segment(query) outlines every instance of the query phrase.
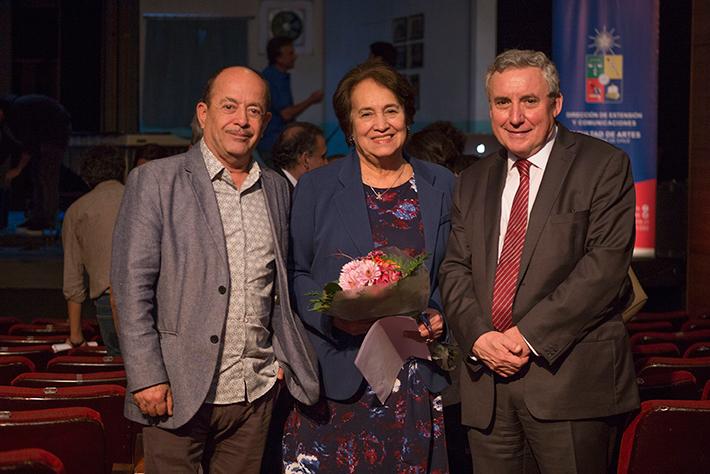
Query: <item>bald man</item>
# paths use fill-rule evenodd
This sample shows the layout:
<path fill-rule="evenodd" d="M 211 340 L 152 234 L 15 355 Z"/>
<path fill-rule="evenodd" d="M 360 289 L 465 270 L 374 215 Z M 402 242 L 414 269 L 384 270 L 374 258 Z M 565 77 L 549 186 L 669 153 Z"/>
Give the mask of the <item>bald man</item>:
<path fill-rule="evenodd" d="M 143 431 L 147 473 L 197 472 L 201 464 L 204 472 L 259 473 L 278 378 L 283 379 L 291 394 L 302 403 L 314 404 L 319 394 L 316 360 L 299 319 L 290 310 L 286 278 L 289 190 L 285 180 L 270 170 L 261 168 L 251 155 L 270 118 L 268 87 L 258 73 L 244 67 L 225 68 L 208 81 L 202 101 L 197 105 L 196 114 L 205 137 L 186 153 L 148 163 L 130 172 L 115 230 L 111 280 L 120 322 L 120 342 L 128 377 L 127 418 L 149 425 Z"/>

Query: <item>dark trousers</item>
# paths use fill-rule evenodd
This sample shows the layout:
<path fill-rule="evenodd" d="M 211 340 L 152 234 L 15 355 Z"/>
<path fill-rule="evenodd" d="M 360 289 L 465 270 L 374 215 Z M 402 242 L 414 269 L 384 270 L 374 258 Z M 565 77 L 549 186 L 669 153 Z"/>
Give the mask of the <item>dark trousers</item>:
<path fill-rule="evenodd" d="M 266 439 L 271 418 L 274 388 L 270 392 L 252 403 L 243 402 L 225 405 L 203 404 L 196 414 L 188 423 L 177 429 L 171 430 L 154 427 L 143 428 L 143 437 L 146 473 L 196 473 L 201 465 L 204 473 L 226 473 L 255 474 L 259 473 Z"/>
<path fill-rule="evenodd" d="M 509 381 L 496 381 L 495 388 L 496 404 L 494 418 L 490 427 L 486 430 L 470 429 L 468 434 L 475 473 L 507 474 L 533 472 L 535 466 L 544 474 L 557 473 L 561 474 L 576 473 L 604 474 L 615 471 L 615 463 L 619 437 L 625 419 L 624 415 L 594 419 L 554 421 L 536 419 L 529 411 L 524 401 L 524 380 L 522 376 Z"/>

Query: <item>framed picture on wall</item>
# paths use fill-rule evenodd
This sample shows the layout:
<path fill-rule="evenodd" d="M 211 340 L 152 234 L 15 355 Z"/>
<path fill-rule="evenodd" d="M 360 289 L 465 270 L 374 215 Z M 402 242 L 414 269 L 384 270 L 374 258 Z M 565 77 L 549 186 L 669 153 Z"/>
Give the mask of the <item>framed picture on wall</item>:
<path fill-rule="evenodd" d="M 408 67 L 412 69 L 417 68 L 423 68 L 423 43 L 415 43 L 409 44 L 409 65 Z"/>
<path fill-rule="evenodd" d="M 407 68 L 407 61 L 408 63 L 407 55 L 408 49 L 406 45 L 400 45 L 395 47 L 396 51 L 396 59 L 395 68 L 399 70 Z"/>
<path fill-rule="evenodd" d="M 403 42 L 407 40 L 408 30 L 408 24 L 407 17 L 402 17 L 393 19 L 393 42 L 398 43 Z"/>
<path fill-rule="evenodd" d="M 408 79 L 414 91 L 415 106 L 416 110 L 420 110 L 420 78 L 419 74 L 408 75 Z"/>
<path fill-rule="evenodd" d="M 424 37 L 424 14 L 416 14 L 408 17 L 408 40 L 422 40 Z"/>

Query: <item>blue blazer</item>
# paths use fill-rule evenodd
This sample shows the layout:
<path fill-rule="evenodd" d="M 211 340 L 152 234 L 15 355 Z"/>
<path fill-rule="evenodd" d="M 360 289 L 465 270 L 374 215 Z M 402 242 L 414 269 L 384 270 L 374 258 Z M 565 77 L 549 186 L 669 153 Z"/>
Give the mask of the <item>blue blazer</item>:
<path fill-rule="evenodd" d="M 360 163 L 354 151 L 348 156 L 302 176 L 295 189 L 291 216 L 290 237 L 289 281 L 293 303 L 305 323 L 318 357 L 325 397 L 343 401 L 354 396 L 364 379 L 353 363 L 364 336 L 351 336 L 332 329 L 332 318 L 310 310 L 310 292 L 320 292 L 325 284 L 338 279 L 341 267 L 349 260 L 343 254 L 355 257 L 363 256 L 374 248 L 361 176 Z M 438 284 L 438 270 L 444 255 L 450 228 L 450 209 L 454 178 L 451 172 L 438 165 L 405 156 L 414 169 L 424 229 L 425 245 L 428 256 L 426 264 L 430 271 L 431 295 L 429 305 L 443 312 Z M 447 386 L 446 377 L 432 363 L 419 363 L 422 380 L 432 392 L 438 392 Z"/>

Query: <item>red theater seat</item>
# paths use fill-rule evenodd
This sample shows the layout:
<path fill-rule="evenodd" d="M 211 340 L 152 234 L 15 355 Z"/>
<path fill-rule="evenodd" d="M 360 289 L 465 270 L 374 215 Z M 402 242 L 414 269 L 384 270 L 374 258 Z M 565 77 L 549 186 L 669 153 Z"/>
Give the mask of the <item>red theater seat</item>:
<path fill-rule="evenodd" d="M 642 377 L 637 377 L 637 383 L 639 388 L 639 392 L 642 400 L 664 399 L 681 400 L 689 400 L 698 398 L 698 390 L 695 378 L 692 373 L 682 370 L 669 372 L 660 372 Z"/>
<path fill-rule="evenodd" d="M 710 341 L 706 342 L 701 342 L 695 343 L 688 347 L 682 357 L 690 358 L 701 357 L 706 357 L 710 356 Z"/>
<path fill-rule="evenodd" d="M 702 400 L 709 400 L 710 398 L 710 380 L 706 382 L 702 392 L 701 399 Z"/>
<path fill-rule="evenodd" d="M 22 411 L 0 412 L 0 451 L 34 448 L 44 449 L 52 453 L 62 461 L 68 474 L 104 474 L 106 471 L 104 430 L 99 413 L 92 409 L 81 407 Z"/>
<path fill-rule="evenodd" d="M 641 312 L 633 317 L 630 322 L 636 323 L 647 322 L 653 322 L 664 321 L 672 323 L 675 329 L 679 330 L 681 326 L 689 317 L 687 311 L 683 310 L 676 311 L 653 313 Z"/>
<path fill-rule="evenodd" d="M 668 321 L 654 321 L 650 322 L 630 322 L 626 324 L 627 331 L 631 334 L 642 332 L 673 332 L 675 329 L 672 323 Z"/>
<path fill-rule="evenodd" d="M 42 370 L 46 367 L 47 361 L 55 355 L 50 346 L 48 345 L 36 345 L 30 346 L 0 347 L 0 356 L 21 356 L 30 359 L 35 365 L 36 369 Z"/>
<path fill-rule="evenodd" d="M 697 342 L 706 342 L 710 341 L 710 330 L 696 330 L 697 331 L 667 333 L 665 332 L 645 332 L 633 334 L 630 339 L 630 342 L 632 347 L 644 344 L 667 342 L 675 343 L 682 354 L 688 347 Z"/>
<path fill-rule="evenodd" d="M 56 356 L 47 363 L 47 371 L 55 372 L 74 373 L 86 373 L 103 371 L 124 370 L 123 359 L 119 356 Z"/>
<path fill-rule="evenodd" d="M 654 374 L 665 373 L 681 370 L 687 371 L 693 374 L 696 380 L 698 387 L 703 387 L 707 380 L 710 379 L 710 357 L 689 358 L 650 357 L 638 371 L 638 377 L 642 378 L 646 378 Z"/>
<path fill-rule="evenodd" d="M 21 322 L 20 321 L 19 319 L 14 317 L 0 317 L 0 334 L 7 334 L 8 331 L 10 327 Z"/>
<path fill-rule="evenodd" d="M 640 412 L 624 432 L 621 444 L 618 468 L 618 474 L 671 473 L 675 474 L 708 472 L 710 464 L 710 452 L 707 441 L 710 434 L 710 401 L 686 400 L 651 400 L 642 403 Z"/>
<path fill-rule="evenodd" d="M 8 331 L 8 335 L 63 335 L 66 337 L 69 333 L 69 326 L 66 324 L 32 324 L 20 323 L 12 326 Z"/>
<path fill-rule="evenodd" d="M 0 410 L 35 410 L 43 408 L 54 408 L 78 406 L 88 407 L 100 413 L 104 426 L 107 445 L 106 454 L 110 463 L 132 463 L 134 433 L 139 432 L 139 426 L 126 419 L 123 415 L 123 410 L 125 395 L 125 388 L 117 385 L 95 385 L 80 387 L 49 387 L 43 388 L 13 387 L 0 387 Z"/>
<path fill-rule="evenodd" d="M 67 336 L 63 335 L 28 335 L 24 336 L 14 335 L 0 335 L 0 347 L 5 346 L 15 347 L 22 346 L 22 347 L 36 345 L 51 345 L 65 342 Z"/>
<path fill-rule="evenodd" d="M 20 356 L 0 356 L 0 385 L 9 385 L 11 381 L 19 375 L 27 372 L 31 372 L 35 370 L 35 364 L 28 358 Z"/>
<path fill-rule="evenodd" d="M 65 355 L 80 356 L 101 356 L 108 355 L 108 350 L 106 346 L 100 345 L 98 346 L 80 346 L 69 350 Z"/>
<path fill-rule="evenodd" d="M 685 332 L 689 331 L 704 330 L 710 329 L 710 319 L 692 319 L 687 321 L 682 325 L 681 330 Z"/>
<path fill-rule="evenodd" d="M 11 385 L 15 386 L 40 388 L 49 387 L 61 387 L 95 385 L 101 385 L 106 384 L 126 386 L 126 375 L 125 371 L 106 371 L 108 372 L 84 373 L 65 373 L 43 372 L 29 372 L 23 373 L 17 376 L 11 381 Z"/>
<path fill-rule="evenodd" d="M 64 466 L 61 460 L 53 454 L 43 449 L 31 448 L 0 452 L 0 472 L 10 474 L 66 474 Z"/>

